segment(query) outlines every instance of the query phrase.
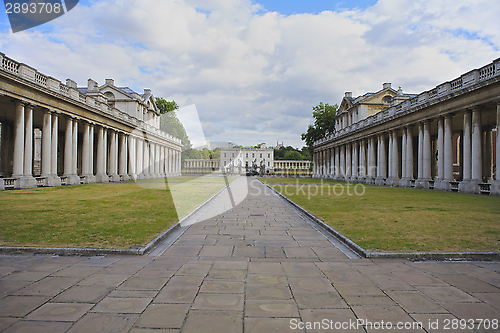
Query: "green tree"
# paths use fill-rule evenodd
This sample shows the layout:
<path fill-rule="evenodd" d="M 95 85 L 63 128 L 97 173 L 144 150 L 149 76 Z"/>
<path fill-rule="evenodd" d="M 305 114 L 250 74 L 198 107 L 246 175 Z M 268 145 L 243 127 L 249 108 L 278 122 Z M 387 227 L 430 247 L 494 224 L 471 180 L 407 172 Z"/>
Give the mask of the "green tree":
<path fill-rule="evenodd" d="M 155 100 L 158 108 L 161 114 L 160 123 L 160 129 L 165 132 L 170 134 L 180 139 L 182 143 L 183 147 L 183 151 L 189 150 L 192 146 L 184 127 L 178 118 L 175 112 L 179 107 L 175 101 L 167 101 L 163 98 L 157 97 Z"/>
<path fill-rule="evenodd" d="M 303 141 L 305 141 L 310 153 L 312 149 L 314 142 L 327 136 L 334 133 L 335 131 L 336 112 L 338 108 L 338 104 L 332 105 L 327 104 L 329 103 L 323 104 L 321 101 L 317 106 L 313 107 L 313 112 L 314 124 L 309 126 L 306 133 L 302 133 L 301 137 Z"/>
<path fill-rule="evenodd" d="M 303 160 L 303 157 L 301 153 L 295 150 L 291 151 L 287 151 L 284 156 L 284 160 Z"/>

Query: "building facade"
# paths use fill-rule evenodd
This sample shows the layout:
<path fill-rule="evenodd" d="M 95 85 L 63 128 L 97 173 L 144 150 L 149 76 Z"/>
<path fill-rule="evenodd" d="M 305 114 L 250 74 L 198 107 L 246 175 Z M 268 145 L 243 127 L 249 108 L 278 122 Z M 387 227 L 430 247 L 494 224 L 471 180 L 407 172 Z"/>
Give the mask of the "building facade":
<path fill-rule="evenodd" d="M 261 175 L 274 173 L 274 148 L 269 148 L 265 145 L 262 145 L 261 148 L 231 147 L 221 149 L 220 164 L 221 171 L 225 173 L 236 174 L 241 174 L 253 171 L 259 172 Z"/>
<path fill-rule="evenodd" d="M 311 176 L 311 161 L 307 160 L 274 160 L 274 175 L 282 177 L 304 177 Z"/>
<path fill-rule="evenodd" d="M 500 122 L 500 58 L 490 64 L 470 71 L 451 81 L 445 82 L 430 90 L 416 95 L 403 94 L 400 90 L 395 92 L 387 84 L 377 93 L 354 98 L 347 92 L 337 114 L 336 133 L 314 143 L 313 177 L 328 178 L 371 184 L 457 191 L 469 193 L 500 194 L 500 137 L 498 133 Z M 373 105 L 370 113 L 367 103 L 378 104 L 373 99 L 380 99 L 379 110 Z"/>
<path fill-rule="evenodd" d="M 1 125 L 0 164 L 0 189 L 11 188 L 29 188 L 39 186 L 56 186 L 60 185 L 115 181 L 181 175 L 181 141 L 159 129 L 159 113 L 150 90 L 145 90 L 143 94 L 138 94 L 127 88 L 115 87 L 113 79 L 100 86 L 90 78 L 86 87 L 80 89 L 75 82 L 68 79 L 65 84 L 26 65 L 15 61 L 0 53 L 0 121 Z M 35 141 L 41 144 L 39 163 L 34 162 L 38 159 Z"/>

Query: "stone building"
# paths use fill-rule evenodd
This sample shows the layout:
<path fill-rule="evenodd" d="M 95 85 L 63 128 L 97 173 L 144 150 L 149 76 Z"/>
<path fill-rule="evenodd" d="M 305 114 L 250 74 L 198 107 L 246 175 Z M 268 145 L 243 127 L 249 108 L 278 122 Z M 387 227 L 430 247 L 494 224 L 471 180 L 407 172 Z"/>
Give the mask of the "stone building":
<path fill-rule="evenodd" d="M 86 87 L 80 89 L 75 82 L 68 79 L 65 84 L 26 65 L 15 61 L 0 53 L 0 121 L 1 125 L 0 164 L 0 189 L 102 182 L 181 175 L 181 141 L 159 129 L 159 113 L 150 90 L 145 89 L 144 94 L 135 93 L 131 89 L 115 87 L 113 79 L 100 86 L 90 78 Z M 34 159 L 40 151 L 40 169 Z M 40 142 L 41 150 L 37 151 L 35 142 Z M 40 170 L 38 176 L 34 170 Z M 34 141 L 40 135 L 40 140 Z"/>
<path fill-rule="evenodd" d="M 388 84 L 384 84 L 383 89 L 376 93 L 353 98 L 351 93 L 346 93 L 338 112 L 335 133 L 314 143 L 313 176 L 373 184 L 489 194 L 500 194 L 500 173 L 496 170 L 500 163 L 500 137 L 498 131 L 500 120 L 500 58 L 485 66 L 470 71 L 453 80 L 445 82 L 432 89 L 416 95 L 403 94 L 401 90 L 395 92 Z"/>
<path fill-rule="evenodd" d="M 264 143 L 261 148 L 239 147 L 231 146 L 221 149 L 220 164 L 221 171 L 232 174 L 240 174 L 253 171 L 257 171 L 261 174 L 272 174 L 274 171 L 274 148 L 268 148 Z"/>

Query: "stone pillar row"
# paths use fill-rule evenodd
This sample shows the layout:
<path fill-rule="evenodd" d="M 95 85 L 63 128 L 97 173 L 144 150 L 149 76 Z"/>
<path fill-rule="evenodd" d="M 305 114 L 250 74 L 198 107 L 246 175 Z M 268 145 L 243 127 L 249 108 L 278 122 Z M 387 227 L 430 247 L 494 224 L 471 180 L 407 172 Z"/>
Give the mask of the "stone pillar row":
<path fill-rule="evenodd" d="M 15 111 L 13 142 L 7 138 L 8 128 L 2 128 L 2 136 L 5 147 L 7 143 L 13 144 L 12 176 L 15 188 L 32 188 L 38 186 L 58 186 L 62 184 L 70 185 L 84 183 L 104 182 L 136 179 L 155 178 L 180 175 L 181 152 L 171 148 L 137 137 L 70 116 L 61 117 L 59 112 L 45 109 L 43 113 L 41 164 L 41 176 L 37 180 L 33 176 L 33 105 L 17 100 L 13 100 Z M 63 175 L 58 176 L 58 156 L 59 134 L 60 129 L 64 129 L 64 147 L 60 147 L 59 151 L 63 154 L 61 170 Z M 2 159 L 7 156 L 8 149 L 2 149 Z M 4 170 L 2 162 L 2 173 L 4 177 L 8 177 Z M 81 124 L 82 133 L 78 132 Z M 79 154 L 82 155 L 79 164 Z M 98 140 L 93 140 L 96 135 Z M 81 141 L 81 149 L 78 148 Z"/>
<path fill-rule="evenodd" d="M 402 127 L 343 144 L 316 151 L 313 156 L 314 167 L 313 172 L 314 177 L 319 177 L 384 185 L 423 188 L 432 188 L 450 191 L 454 182 L 453 167 L 453 140 L 452 113 L 437 118 L 437 156 L 433 156 L 431 141 L 431 119 L 424 120 L 416 124 L 409 124 Z M 464 110 L 463 115 L 462 151 L 463 179 L 459 185 L 459 191 L 473 193 L 479 193 L 479 184 L 483 182 L 483 154 L 488 151 L 483 145 L 482 140 L 492 141 L 492 136 L 483 137 L 481 118 L 481 105 Z M 495 141 L 495 154 L 491 153 L 496 159 L 493 164 L 500 167 L 500 100 L 497 104 L 496 134 Z M 500 172 L 495 170 L 494 178 L 490 190 L 492 194 L 500 194 Z M 432 160 L 437 157 L 437 176 L 433 179 L 431 174 Z M 418 145 L 414 146 L 414 136 Z M 416 164 L 413 157 L 417 157 Z"/>

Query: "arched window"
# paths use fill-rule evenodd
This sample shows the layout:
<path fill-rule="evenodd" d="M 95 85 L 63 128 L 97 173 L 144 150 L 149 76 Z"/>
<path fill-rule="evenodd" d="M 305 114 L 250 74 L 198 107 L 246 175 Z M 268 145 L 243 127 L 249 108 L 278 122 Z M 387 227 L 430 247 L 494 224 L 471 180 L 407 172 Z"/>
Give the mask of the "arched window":
<path fill-rule="evenodd" d="M 107 91 L 109 92 L 105 92 L 104 94 L 107 98 L 108 100 L 115 99 L 115 95 L 111 92 Z"/>
<path fill-rule="evenodd" d="M 390 103 L 392 99 L 391 96 L 387 95 L 383 97 L 383 102 L 386 103 Z"/>

